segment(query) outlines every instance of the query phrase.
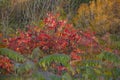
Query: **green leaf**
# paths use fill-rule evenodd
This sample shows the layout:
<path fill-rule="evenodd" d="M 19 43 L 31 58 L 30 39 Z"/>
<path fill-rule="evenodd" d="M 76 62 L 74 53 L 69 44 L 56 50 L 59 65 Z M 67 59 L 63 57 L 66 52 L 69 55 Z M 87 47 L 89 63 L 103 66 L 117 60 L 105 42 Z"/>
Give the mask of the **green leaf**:
<path fill-rule="evenodd" d="M 116 55 L 113 53 L 108 52 L 104 52 L 100 54 L 97 56 L 97 57 L 102 60 L 105 59 L 103 60 L 107 60 L 111 62 L 116 64 L 120 64 L 120 57 Z"/>
<path fill-rule="evenodd" d="M 23 56 L 16 52 L 12 50 L 5 48 L 0 48 L 0 55 L 4 55 L 17 62 L 24 62 L 25 60 L 25 58 Z"/>
<path fill-rule="evenodd" d="M 71 76 L 69 75 L 71 74 L 66 73 L 62 76 L 62 80 L 73 80 Z"/>
<path fill-rule="evenodd" d="M 16 63 L 14 66 L 14 68 L 17 74 L 22 75 L 22 74 L 34 69 L 35 68 L 35 64 L 34 63 L 30 61 L 27 61 L 23 64 Z"/>
<path fill-rule="evenodd" d="M 115 78 L 119 78 L 120 76 L 120 68 L 114 68 L 113 67 L 112 72 Z"/>
<path fill-rule="evenodd" d="M 81 65 L 84 66 L 89 67 L 93 67 L 97 66 L 102 65 L 102 62 L 99 60 L 83 60 L 82 62 L 81 60 Z"/>
<path fill-rule="evenodd" d="M 40 73 L 38 72 L 34 72 L 36 73 L 32 74 L 32 80 L 45 80 L 44 76 Z"/>
<path fill-rule="evenodd" d="M 62 65 L 67 66 L 70 64 L 68 64 L 70 60 L 70 57 L 68 55 L 62 54 L 53 54 L 48 56 L 47 56 L 41 59 L 40 58 L 39 64 L 40 66 L 45 67 L 49 67 L 52 62 L 64 64 Z"/>
<path fill-rule="evenodd" d="M 44 53 L 37 47 L 38 48 L 33 49 L 32 54 L 31 53 L 30 58 L 34 59 L 38 59 L 44 55 Z"/>
<path fill-rule="evenodd" d="M 55 75 L 51 76 L 50 75 L 51 80 L 61 80 L 61 77 L 59 77 Z"/>

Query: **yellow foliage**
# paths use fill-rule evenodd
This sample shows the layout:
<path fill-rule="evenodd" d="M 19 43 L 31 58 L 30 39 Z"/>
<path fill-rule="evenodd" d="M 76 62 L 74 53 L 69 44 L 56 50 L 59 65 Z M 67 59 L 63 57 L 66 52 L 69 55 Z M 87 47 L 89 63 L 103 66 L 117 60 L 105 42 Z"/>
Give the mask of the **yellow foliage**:
<path fill-rule="evenodd" d="M 27 0 L 11 0 L 11 2 L 13 5 L 17 3 L 23 3 L 29 1 Z"/>
<path fill-rule="evenodd" d="M 117 17 L 120 17 L 120 0 L 95 0 L 97 1 L 92 1 L 88 4 L 83 4 L 79 6 L 81 7 L 79 7 L 77 16 L 75 16 L 74 20 L 73 18 L 75 25 L 76 25 L 80 27 L 89 27 L 93 30 L 94 30 L 99 33 L 99 32 L 102 33 L 112 30 L 114 27 L 114 29 L 118 28 L 118 26 L 120 22 L 120 18 Z M 116 15 L 118 16 L 115 16 Z"/>

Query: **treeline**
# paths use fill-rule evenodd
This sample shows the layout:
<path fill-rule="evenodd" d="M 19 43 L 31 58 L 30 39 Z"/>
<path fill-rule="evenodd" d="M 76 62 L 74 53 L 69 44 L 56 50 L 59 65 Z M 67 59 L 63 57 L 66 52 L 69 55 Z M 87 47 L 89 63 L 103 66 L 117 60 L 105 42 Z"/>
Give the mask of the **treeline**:
<path fill-rule="evenodd" d="M 113 0 L 115 1 L 109 0 L 1 0 L 0 3 L 0 32 L 2 32 L 6 37 L 9 33 L 13 32 L 12 33 L 18 28 L 23 28 L 24 30 L 24 26 L 32 24 L 33 25 L 40 25 L 40 20 L 44 18 L 47 15 L 45 14 L 50 12 L 55 13 L 60 13 L 62 18 L 66 18 L 70 21 L 68 22 L 74 22 L 74 24 L 75 26 L 83 29 L 90 28 L 93 30 L 95 30 L 99 34 L 103 34 L 107 32 L 113 33 L 115 34 L 119 34 L 120 26 L 120 5 L 120 1 L 118 0 Z"/>

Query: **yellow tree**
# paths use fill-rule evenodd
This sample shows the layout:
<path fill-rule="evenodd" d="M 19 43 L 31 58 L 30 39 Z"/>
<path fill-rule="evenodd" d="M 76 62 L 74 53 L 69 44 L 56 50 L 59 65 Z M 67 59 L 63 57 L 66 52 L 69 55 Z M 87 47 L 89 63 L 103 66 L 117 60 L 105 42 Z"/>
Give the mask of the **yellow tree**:
<path fill-rule="evenodd" d="M 78 13 L 74 19 L 73 19 L 76 26 L 81 27 L 86 27 L 96 31 L 98 33 L 105 33 L 109 31 L 110 31 L 114 32 L 118 30 L 120 23 L 120 1 L 118 0 L 95 0 L 97 1 L 92 1 L 88 4 L 84 4 L 80 5 L 79 10 L 78 8 Z"/>

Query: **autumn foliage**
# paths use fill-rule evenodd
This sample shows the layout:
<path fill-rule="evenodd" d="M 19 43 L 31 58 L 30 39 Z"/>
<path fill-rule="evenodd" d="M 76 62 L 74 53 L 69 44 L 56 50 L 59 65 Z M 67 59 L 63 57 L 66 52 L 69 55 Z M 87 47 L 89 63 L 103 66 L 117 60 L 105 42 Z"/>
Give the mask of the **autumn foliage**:
<path fill-rule="evenodd" d="M 9 38 L 7 41 L 8 48 L 9 48 L 21 53 L 22 54 L 31 54 L 34 48 L 39 47 L 43 52 L 51 54 L 58 53 L 70 54 L 72 59 L 76 59 L 80 60 L 81 59 L 79 54 L 82 53 L 84 53 L 84 50 L 80 49 L 80 46 L 89 47 L 96 47 L 98 45 L 96 40 L 95 33 L 93 32 L 87 31 L 83 31 L 75 29 L 72 24 L 68 23 L 67 20 L 63 20 L 59 19 L 59 14 L 56 14 L 55 16 L 51 14 L 47 14 L 47 17 L 43 20 L 44 26 L 42 28 L 35 26 L 27 26 L 27 30 L 25 31 L 18 30 L 18 35 L 12 38 Z"/>
<path fill-rule="evenodd" d="M 18 1 L 14 0 L 0 0 L 0 18 L 1 16 L 0 23 L 1 21 L 0 28 L 0 80 L 14 80 L 18 79 L 23 80 L 99 80 L 120 80 L 120 35 L 119 37 L 120 31 L 120 14 L 120 0 L 45 0 L 22 0 Z"/>
<path fill-rule="evenodd" d="M 0 70 L 3 69 L 5 73 L 6 72 L 8 73 L 12 71 L 13 65 L 11 62 L 11 60 L 7 57 L 1 56 L 0 54 Z"/>
<path fill-rule="evenodd" d="M 48 13 L 46 17 L 42 20 L 41 21 L 42 25 L 38 26 L 29 25 L 25 27 L 26 29 L 24 30 L 18 29 L 13 37 L 10 37 L 6 39 L 4 39 L 2 44 L 5 44 L 6 49 L 5 47 L 0 48 L 0 55 L 4 55 L 5 56 L 0 56 L 0 68 L 5 71 L 11 73 L 13 68 L 13 74 L 15 71 L 18 75 L 27 74 L 35 74 L 34 70 L 38 71 L 41 69 L 49 72 L 49 71 L 56 75 L 62 76 L 64 72 L 69 74 L 75 78 L 77 74 L 83 74 L 83 78 L 89 79 L 85 75 L 89 76 L 92 80 L 96 79 L 99 77 L 100 79 L 102 74 L 110 76 L 114 74 L 117 70 L 115 72 L 113 68 L 118 69 L 119 65 L 119 61 L 120 59 L 118 55 L 119 54 L 113 54 L 114 50 L 109 47 L 110 46 L 101 45 L 99 41 L 102 40 L 104 41 L 110 39 L 108 36 L 102 37 L 104 39 L 100 39 L 97 37 L 95 32 L 91 31 L 91 29 L 82 30 L 74 27 L 73 24 L 69 23 L 68 20 L 62 20 L 60 14 L 54 14 Z M 116 66 L 112 65 L 110 64 L 114 64 L 115 62 Z M 117 78 L 119 76 L 117 76 L 113 78 Z M 110 72 L 109 68 L 110 69 L 112 70 Z M 11 63 L 13 60 L 13 64 Z M 95 71 L 98 70 L 99 72 Z M 4 57 L 7 56 L 9 56 L 8 57 Z M 79 78 L 81 77 L 76 77 Z"/>
<path fill-rule="evenodd" d="M 120 1 L 118 0 L 99 0 L 93 1 L 95 0 L 91 1 L 90 0 L 89 4 L 81 4 L 78 10 L 78 14 L 77 14 L 75 18 L 74 16 L 74 20 L 73 20 L 75 24 L 77 27 L 86 28 L 90 28 L 95 31 L 97 32 L 95 33 L 102 34 L 103 34 L 107 32 L 118 34 L 119 32 L 119 25 L 120 21 L 119 16 L 120 18 L 119 14 L 120 15 L 119 11 L 120 9 Z"/>

